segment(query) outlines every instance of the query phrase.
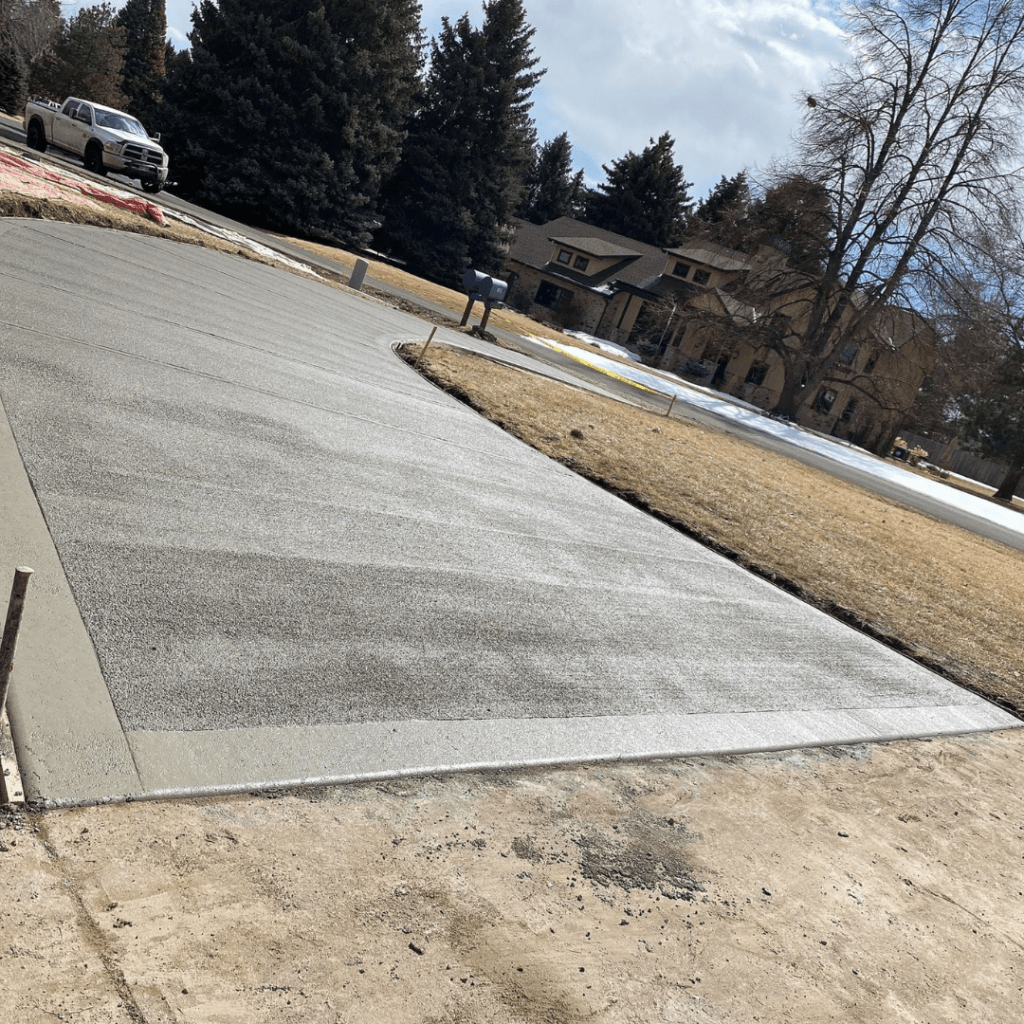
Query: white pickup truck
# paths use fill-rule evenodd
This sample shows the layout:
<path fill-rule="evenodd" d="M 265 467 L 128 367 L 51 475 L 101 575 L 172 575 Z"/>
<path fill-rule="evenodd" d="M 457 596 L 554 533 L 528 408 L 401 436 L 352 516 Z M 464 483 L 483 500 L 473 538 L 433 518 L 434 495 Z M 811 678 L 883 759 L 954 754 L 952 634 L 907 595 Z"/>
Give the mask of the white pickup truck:
<path fill-rule="evenodd" d="M 143 190 L 149 193 L 157 193 L 163 188 L 168 176 L 168 156 L 159 144 L 159 134 L 151 138 L 137 119 L 121 111 L 70 96 L 61 107 L 51 101 L 35 100 L 27 103 L 24 122 L 28 146 L 42 153 L 51 145 L 82 156 L 85 168 L 100 175 L 112 171 L 140 180 Z"/>

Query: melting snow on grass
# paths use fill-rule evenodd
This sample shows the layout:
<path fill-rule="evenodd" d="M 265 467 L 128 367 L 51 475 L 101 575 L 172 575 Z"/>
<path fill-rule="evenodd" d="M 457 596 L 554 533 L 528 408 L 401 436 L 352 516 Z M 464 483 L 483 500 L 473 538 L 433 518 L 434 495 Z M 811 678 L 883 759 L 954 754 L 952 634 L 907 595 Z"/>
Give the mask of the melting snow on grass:
<path fill-rule="evenodd" d="M 1024 514 L 912 472 L 895 462 L 879 458 L 860 448 L 804 429 L 790 422 L 772 419 L 756 406 L 680 380 L 639 364 L 631 365 L 607 358 L 599 352 L 562 345 L 552 340 L 539 337 L 532 339 L 593 368 L 629 381 L 655 392 L 699 408 L 716 416 L 733 421 L 801 448 L 875 476 L 1016 532 L 1024 534 Z M 636 359 L 635 355 L 610 342 L 578 334 L 573 335 L 606 351 Z"/>

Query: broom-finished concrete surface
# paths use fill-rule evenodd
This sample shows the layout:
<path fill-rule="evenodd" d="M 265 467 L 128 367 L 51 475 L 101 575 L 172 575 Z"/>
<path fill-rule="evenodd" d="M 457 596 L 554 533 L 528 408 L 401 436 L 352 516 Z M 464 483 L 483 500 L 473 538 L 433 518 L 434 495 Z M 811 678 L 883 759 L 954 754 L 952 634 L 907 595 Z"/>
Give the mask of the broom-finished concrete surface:
<path fill-rule="evenodd" d="M 546 459 L 432 387 L 393 354 L 395 342 L 424 339 L 428 328 L 415 318 L 287 273 L 191 246 L 77 226 L 0 221 L 0 394 L 9 424 L 0 421 L 0 565 L 35 568 L 9 704 L 28 797 L 55 803 L 226 790 L 462 767 L 758 749 L 995 728 L 1019 724 L 1012 717 L 786 595 Z"/>

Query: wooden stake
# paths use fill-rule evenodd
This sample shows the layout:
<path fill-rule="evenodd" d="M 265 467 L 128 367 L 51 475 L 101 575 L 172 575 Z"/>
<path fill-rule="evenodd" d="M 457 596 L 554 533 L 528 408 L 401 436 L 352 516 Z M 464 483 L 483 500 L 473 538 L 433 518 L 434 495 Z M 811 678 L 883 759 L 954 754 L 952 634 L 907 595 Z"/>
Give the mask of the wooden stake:
<path fill-rule="evenodd" d="M 426 342 L 418 356 L 413 368 L 414 370 L 418 369 L 419 364 L 432 341 L 436 332 L 437 328 L 435 325 L 432 329 Z"/>
<path fill-rule="evenodd" d="M 8 693 L 11 673 L 13 669 L 15 652 L 29 578 L 33 573 L 33 569 L 23 566 L 16 569 L 0 649 L 0 715 L 4 710 Z"/>

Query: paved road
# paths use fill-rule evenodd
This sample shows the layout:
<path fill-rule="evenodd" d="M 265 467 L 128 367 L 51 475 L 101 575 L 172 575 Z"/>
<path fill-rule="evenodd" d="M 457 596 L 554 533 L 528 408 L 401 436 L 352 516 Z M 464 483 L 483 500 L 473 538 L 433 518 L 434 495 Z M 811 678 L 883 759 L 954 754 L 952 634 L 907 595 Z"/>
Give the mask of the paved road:
<path fill-rule="evenodd" d="M 27 563 L 37 569 L 11 697 L 11 713 L 30 796 L 55 802 L 218 790 L 464 766 L 760 748 L 1011 725 L 1010 717 L 741 571 L 519 443 L 420 379 L 390 350 L 394 342 L 423 338 L 422 321 L 280 271 L 188 246 L 72 225 L 0 221 L 0 395 L 11 428 L 0 437 L 0 565 Z"/>

